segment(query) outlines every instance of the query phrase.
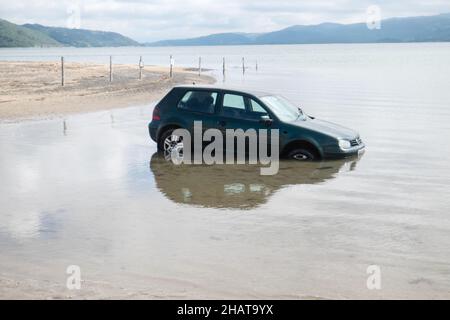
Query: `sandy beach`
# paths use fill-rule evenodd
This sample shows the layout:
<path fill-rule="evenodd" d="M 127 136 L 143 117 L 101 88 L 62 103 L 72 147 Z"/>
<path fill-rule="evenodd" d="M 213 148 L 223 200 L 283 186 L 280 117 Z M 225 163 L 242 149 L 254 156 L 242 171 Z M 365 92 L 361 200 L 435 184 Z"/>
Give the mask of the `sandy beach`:
<path fill-rule="evenodd" d="M 210 83 L 214 82 L 213 78 L 204 75 L 199 77 L 197 73 L 186 69 L 174 68 L 173 78 L 169 77 L 168 67 L 150 66 L 145 66 L 142 73 L 142 79 L 139 81 L 139 68 L 135 65 L 113 65 L 113 81 L 109 82 L 109 65 L 69 62 L 65 62 L 65 85 L 61 87 L 61 69 L 60 62 L 0 62 L 0 121 L 14 121 L 32 118 L 46 118 L 60 115 L 86 112 L 145 104 L 159 99 L 171 86 L 179 84 L 204 83 Z"/>

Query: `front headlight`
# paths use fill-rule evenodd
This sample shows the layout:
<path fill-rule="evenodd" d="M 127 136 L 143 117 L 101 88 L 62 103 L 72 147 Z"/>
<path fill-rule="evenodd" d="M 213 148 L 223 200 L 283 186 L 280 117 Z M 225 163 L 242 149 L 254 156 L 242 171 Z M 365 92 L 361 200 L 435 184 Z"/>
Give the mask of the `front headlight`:
<path fill-rule="evenodd" d="M 339 139 L 339 147 L 343 150 L 345 150 L 351 148 L 351 144 L 349 140 Z"/>

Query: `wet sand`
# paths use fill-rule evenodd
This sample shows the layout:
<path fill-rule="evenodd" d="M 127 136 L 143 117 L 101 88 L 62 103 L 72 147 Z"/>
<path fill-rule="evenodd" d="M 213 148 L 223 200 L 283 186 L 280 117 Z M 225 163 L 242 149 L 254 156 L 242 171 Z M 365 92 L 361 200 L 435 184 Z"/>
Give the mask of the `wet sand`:
<path fill-rule="evenodd" d="M 204 75 L 200 78 L 194 71 L 181 68 L 174 68 L 174 74 L 170 79 L 168 68 L 153 66 L 145 66 L 142 73 L 142 79 L 139 81 L 139 68 L 134 65 L 113 65 L 113 81 L 109 82 L 109 65 L 69 62 L 65 62 L 65 86 L 61 86 L 61 67 L 59 62 L 0 62 L 0 121 L 11 121 L 30 118 L 45 118 L 60 115 L 86 112 L 146 104 L 160 99 L 169 88 L 177 84 L 208 83 L 214 82 L 214 78 Z"/>

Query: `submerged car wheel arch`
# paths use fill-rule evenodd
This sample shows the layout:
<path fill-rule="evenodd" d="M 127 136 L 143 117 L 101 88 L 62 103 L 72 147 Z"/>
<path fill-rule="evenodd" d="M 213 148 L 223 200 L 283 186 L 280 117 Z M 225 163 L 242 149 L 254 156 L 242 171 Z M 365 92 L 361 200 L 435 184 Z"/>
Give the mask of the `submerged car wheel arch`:
<path fill-rule="evenodd" d="M 283 148 L 280 153 L 282 156 L 286 156 L 290 151 L 296 148 L 304 148 L 311 151 L 312 152 L 322 160 L 324 156 L 323 151 L 319 144 L 312 140 L 306 139 L 296 139 L 298 140 L 293 140 L 287 143 Z"/>
<path fill-rule="evenodd" d="M 181 128 L 183 127 L 178 124 L 174 123 L 170 123 L 165 125 L 158 130 L 157 137 L 157 141 L 159 141 L 161 137 L 166 131 L 176 129 Z"/>

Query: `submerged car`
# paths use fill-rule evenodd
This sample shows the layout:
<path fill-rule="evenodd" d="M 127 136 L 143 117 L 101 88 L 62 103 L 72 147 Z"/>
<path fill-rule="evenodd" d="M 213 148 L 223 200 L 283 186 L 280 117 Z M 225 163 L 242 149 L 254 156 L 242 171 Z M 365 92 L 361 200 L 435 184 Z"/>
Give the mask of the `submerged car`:
<path fill-rule="evenodd" d="M 202 121 L 203 128 L 215 128 L 224 132 L 227 129 L 260 129 L 279 129 L 279 152 L 282 157 L 303 161 L 343 158 L 356 155 L 362 152 L 366 148 L 358 133 L 352 130 L 330 122 L 317 119 L 307 115 L 297 106 L 281 96 L 263 92 L 245 91 L 214 87 L 194 85 L 190 86 L 175 86 L 154 108 L 152 120 L 149 124 L 149 135 L 157 144 L 159 150 L 170 152 L 177 140 L 171 133 L 176 129 L 181 128 L 193 131 L 194 121 Z"/>

